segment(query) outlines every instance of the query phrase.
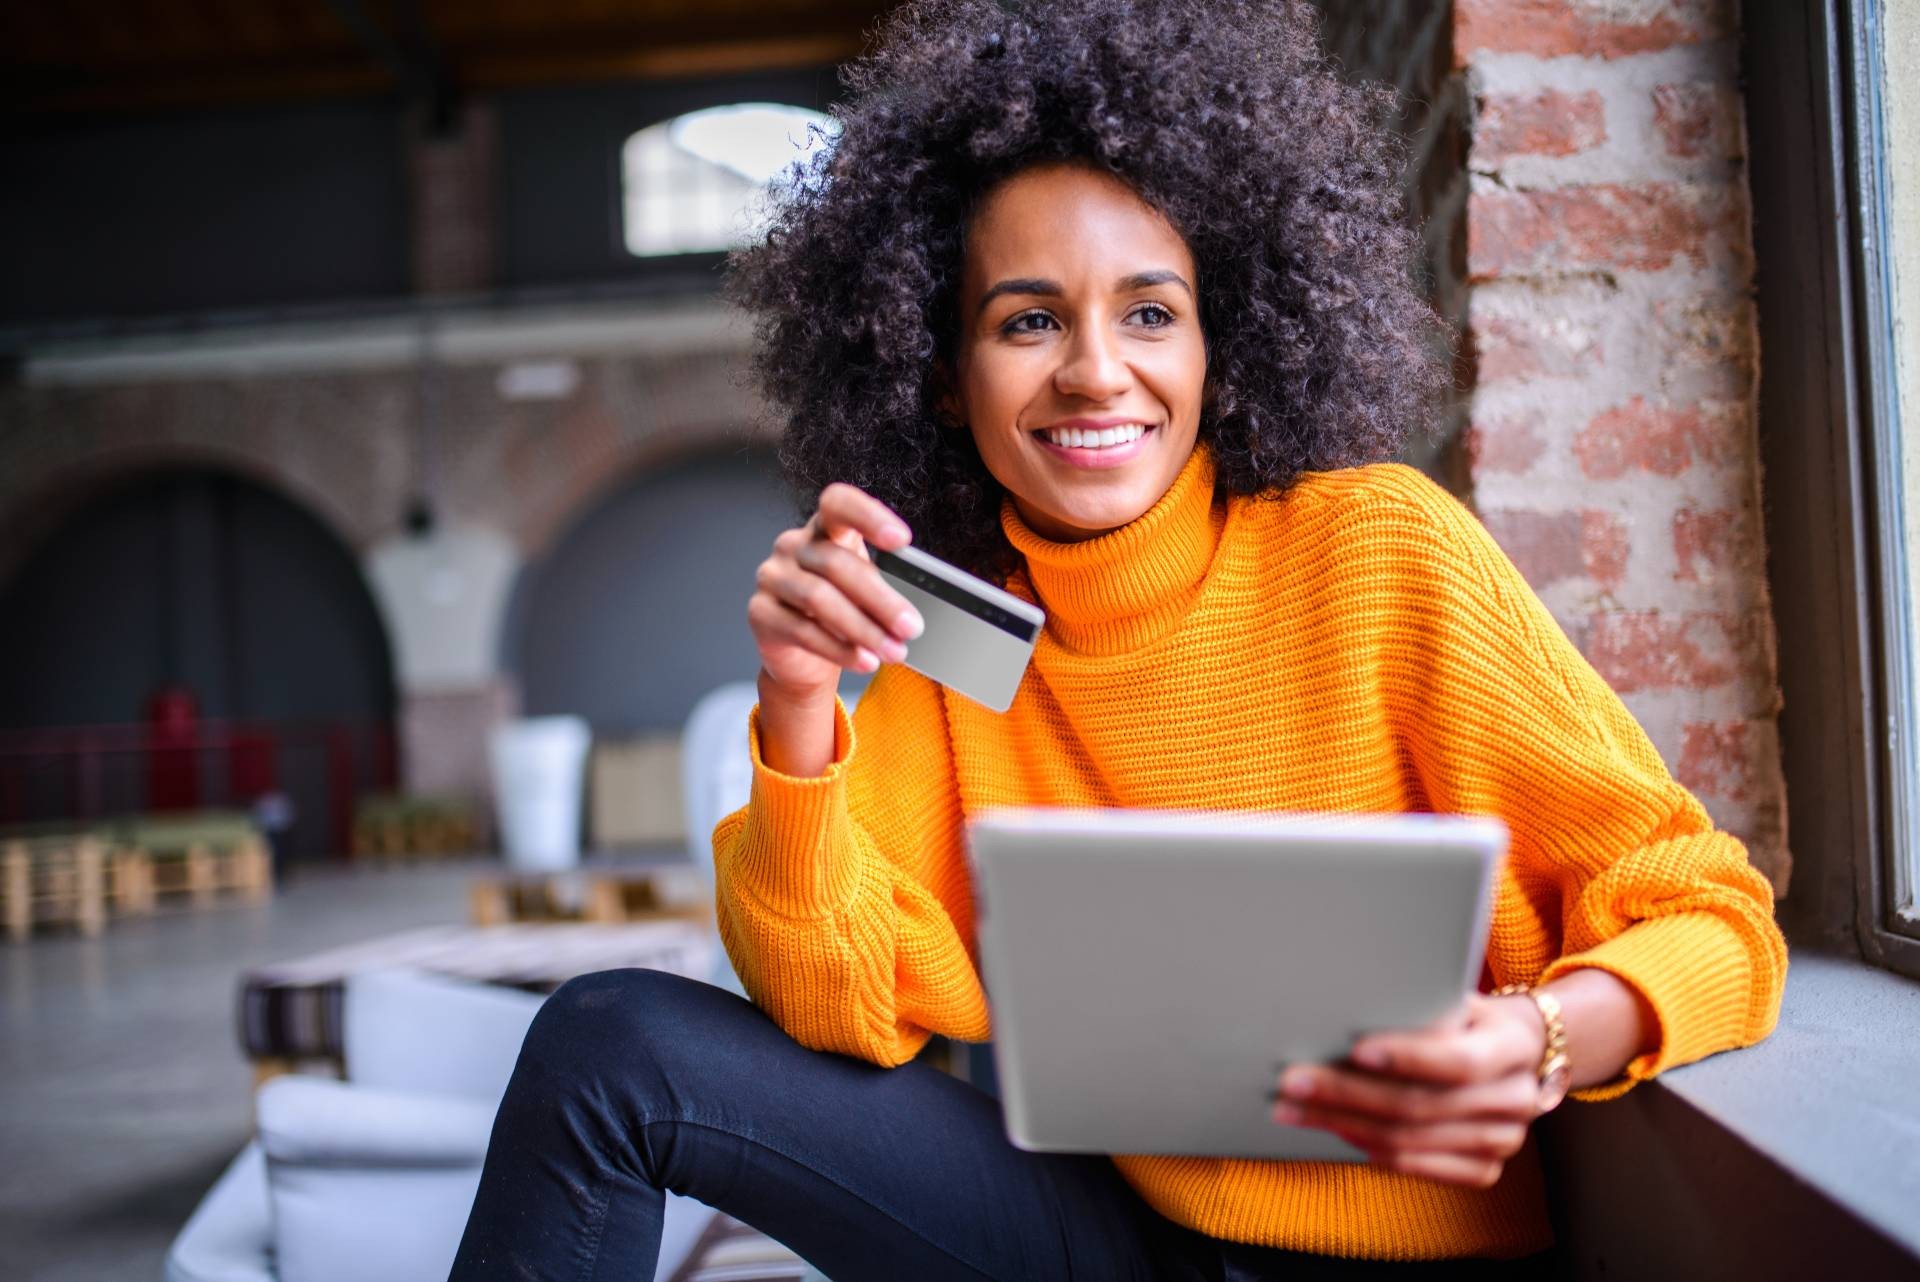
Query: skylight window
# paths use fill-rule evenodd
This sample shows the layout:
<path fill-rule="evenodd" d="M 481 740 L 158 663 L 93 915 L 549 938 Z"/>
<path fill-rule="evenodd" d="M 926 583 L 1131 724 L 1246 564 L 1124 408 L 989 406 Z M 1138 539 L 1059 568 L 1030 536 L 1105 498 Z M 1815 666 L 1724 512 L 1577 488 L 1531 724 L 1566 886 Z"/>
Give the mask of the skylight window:
<path fill-rule="evenodd" d="M 623 145 L 624 241 L 630 254 L 646 257 L 726 250 L 748 242 L 758 230 L 770 188 L 786 178 L 794 162 L 809 160 L 836 136 L 838 125 L 827 115 L 797 107 L 770 103 L 743 103 L 692 112 L 648 127 L 631 135 Z"/>

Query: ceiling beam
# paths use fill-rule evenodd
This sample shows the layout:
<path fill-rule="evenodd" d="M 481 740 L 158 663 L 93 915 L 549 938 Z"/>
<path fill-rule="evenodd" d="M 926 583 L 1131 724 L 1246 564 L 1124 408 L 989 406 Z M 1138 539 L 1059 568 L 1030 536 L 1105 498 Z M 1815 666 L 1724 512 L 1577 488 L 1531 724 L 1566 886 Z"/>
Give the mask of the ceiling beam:
<path fill-rule="evenodd" d="M 585 47 L 527 51 L 519 54 L 474 55 L 463 62 L 463 81 L 477 87 L 502 88 L 544 84 L 636 79 L 659 80 L 832 65 L 857 55 L 862 47 L 858 36 L 827 35 L 628 48 Z"/>
<path fill-rule="evenodd" d="M 362 0 L 328 0 L 329 6 L 395 80 L 409 99 L 424 106 L 432 133 L 442 134 L 451 128 L 455 116 L 453 83 L 414 0 L 396 0 L 393 9 L 400 35 L 390 34 L 368 11 Z"/>
<path fill-rule="evenodd" d="M 647 11 L 629 7 L 583 14 L 483 3 L 450 12 L 435 9 L 436 0 L 311 0 L 311 13 L 281 33 L 280 49 L 226 47 L 212 27 L 184 43 L 145 42 L 143 57 L 109 52 L 103 44 L 71 48 L 76 32 L 0 16 L 0 30 L 19 38 L 0 42 L 0 111 L 10 115 L 141 112 L 307 99 L 367 98 L 399 92 L 434 105 L 436 114 L 450 117 L 458 93 L 552 84 L 671 79 L 834 65 L 860 53 L 866 30 L 887 6 L 874 0 L 816 0 L 812 5 L 771 8 L 744 22 L 731 0 L 688 0 Z"/>

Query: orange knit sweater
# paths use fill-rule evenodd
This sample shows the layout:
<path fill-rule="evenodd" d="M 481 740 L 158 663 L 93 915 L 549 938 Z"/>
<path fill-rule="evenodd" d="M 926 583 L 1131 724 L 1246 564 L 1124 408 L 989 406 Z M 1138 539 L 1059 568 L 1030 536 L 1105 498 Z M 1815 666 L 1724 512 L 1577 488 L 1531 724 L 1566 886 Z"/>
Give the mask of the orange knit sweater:
<path fill-rule="evenodd" d="M 726 948 L 751 997 L 800 1043 L 894 1066 L 913 1057 L 932 1031 L 967 1041 L 990 1037 L 990 1012 L 978 974 L 963 818 L 984 808 L 1020 805 L 1493 814 L 1508 823 L 1512 841 L 1491 920 L 1486 964 L 1494 983 L 1543 981 L 1578 966 L 1604 967 L 1644 993 L 1660 1019 L 1660 1045 L 1612 1085 L 1578 1093 L 1604 1099 L 1667 1067 L 1761 1039 L 1775 1024 L 1787 959 L 1766 882 L 1670 774 L 1628 711 L 1569 643 L 1479 523 L 1418 471 L 1392 464 L 1305 476 L 1280 499 L 1214 501 L 1211 458 L 1200 449 L 1153 509 L 1117 532 L 1074 546 L 1041 540 L 1007 507 L 1003 526 L 1026 564 L 1009 589 L 1043 604 L 1049 619 L 1013 707 L 999 716 L 899 666 L 882 669 L 850 718 L 839 710 L 835 761 L 820 778 L 784 777 L 760 761 L 757 712 L 750 728 L 755 766 L 751 803 L 715 829 L 719 921 Z M 1491 1190 L 1462 1189 L 1357 1164 L 1156 1156 L 1113 1158 L 1144 1199 L 1172 1220 L 1217 1237 L 1331 1254 L 1389 1259 L 1524 1255 L 1550 1244 L 1540 1166 L 1530 1143 Z"/>

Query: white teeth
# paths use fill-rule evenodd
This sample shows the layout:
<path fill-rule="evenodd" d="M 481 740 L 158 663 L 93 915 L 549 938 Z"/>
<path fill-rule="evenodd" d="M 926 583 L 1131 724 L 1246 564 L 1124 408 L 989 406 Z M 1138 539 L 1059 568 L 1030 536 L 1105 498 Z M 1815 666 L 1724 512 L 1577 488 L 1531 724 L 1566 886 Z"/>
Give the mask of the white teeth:
<path fill-rule="evenodd" d="M 1068 448 L 1107 448 L 1131 443 L 1144 435 L 1146 428 L 1140 424 L 1128 424 L 1119 427 L 1096 430 L 1086 430 L 1075 428 L 1059 428 L 1047 429 L 1045 434 L 1048 440 L 1057 445 Z"/>

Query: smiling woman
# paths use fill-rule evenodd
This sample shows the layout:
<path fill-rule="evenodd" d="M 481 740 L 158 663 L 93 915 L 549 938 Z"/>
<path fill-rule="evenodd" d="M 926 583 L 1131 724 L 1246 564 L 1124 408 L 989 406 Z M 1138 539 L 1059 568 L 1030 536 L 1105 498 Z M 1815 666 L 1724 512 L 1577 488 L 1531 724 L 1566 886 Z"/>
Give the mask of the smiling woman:
<path fill-rule="evenodd" d="M 762 375 L 785 415 L 784 462 L 812 515 L 775 538 L 746 604 L 762 670 L 747 733 L 753 796 L 714 830 L 717 924 L 751 1004 L 705 987 L 616 972 L 568 984 L 534 1022 L 499 1119 L 455 1277 L 647 1275 L 666 1189 L 707 1201 L 783 1240 L 836 1279 L 1280 1279 L 1394 1276 L 1532 1276 L 1553 1238 L 1531 1122 L 1565 1098 L 1608 1099 L 1676 1064 L 1758 1040 L 1775 1022 L 1786 963 L 1766 880 L 1667 771 L 1645 736 L 1470 513 L 1421 474 L 1381 459 L 1430 411 L 1443 380 L 1433 313 L 1415 296 L 1390 147 L 1373 131 L 1374 99 L 1337 81 L 1317 52 L 1309 9 L 1281 0 L 919 0 L 904 7 L 853 82 L 838 141 L 789 191 L 764 241 L 735 258 L 737 296 L 759 316 Z M 1271 1090 L 1224 1102 L 1251 1128 L 1314 1127 L 1340 1136 L 1365 1163 L 1254 1160 L 1219 1151 L 1065 1155 L 1015 1149 L 991 1100 L 915 1059 L 933 1035 L 978 1042 L 993 1034 L 964 839 L 969 818 L 1003 807 L 1456 814 L 1497 816 L 1511 836 L 1491 908 L 1481 986 L 1429 1027 L 1369 1031 L 1335 1062 L 1280 1065 Z M 902 665 L 927 625 L 870 559 L 912 543 L 975 571 L 1046 613 L 1017 693 L 1001 713 Z M 1366 967 L 1367 927 L 1336 951 L 1268 937 L 1254 973 Z M 1148 1054 L 1181 1053 L 1165 1024 L 1091 1000 L 1067 1019 L 1108 1019 Z M 879 669 L 852 717 L 834 693 L 843 671 Z M 1242 1012 L 1203 990 L 1191 999 L 1211 1019 Z"/>
<path fill-rule="evenodd" d="M 1023 172 L 996 187 L 975 213 L 957 310 L 964 320 L 954 351 L 952 389 L 942 408 L 969 426 L 981 460 L 1031 528 L 1059 541 L 1075 541 L 1110 531 L 1139 515 L 1163 494 L 1193 451 L 1201 413 L 1207 365 L 1191 255 L 1179 233 L 1119 179 L 1086 166 L 1044 165 Z"/>

